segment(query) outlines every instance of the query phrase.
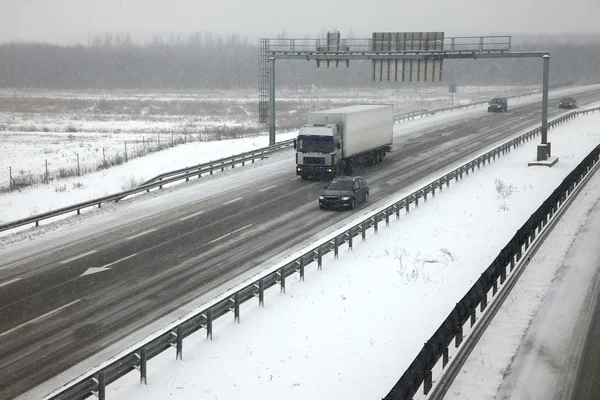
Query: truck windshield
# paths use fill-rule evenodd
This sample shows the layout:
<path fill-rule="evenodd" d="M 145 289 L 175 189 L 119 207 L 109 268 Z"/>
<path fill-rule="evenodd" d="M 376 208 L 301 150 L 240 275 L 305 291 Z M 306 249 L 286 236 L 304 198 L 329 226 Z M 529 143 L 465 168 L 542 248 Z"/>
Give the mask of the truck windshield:
<path fill-rule="evenodd" d="M 303 152 L 330 153 L 334 152 L 334 144 L 333 137 L 329 136 L 305 135 L 298 135 L 298 151 Z"/>

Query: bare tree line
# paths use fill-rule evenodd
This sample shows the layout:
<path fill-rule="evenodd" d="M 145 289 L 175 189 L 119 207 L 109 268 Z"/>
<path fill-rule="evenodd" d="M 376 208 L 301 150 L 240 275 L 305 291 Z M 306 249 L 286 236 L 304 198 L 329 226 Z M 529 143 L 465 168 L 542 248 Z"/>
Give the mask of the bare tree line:
<path fill-rule="evenodd" d="M 117 34 L 108 33 L 103 35 L 90 35 L 86 45 L 67 46 L 42 43 L 16 42 L 0 44 L 0 88 L 96 89 L 219 89 L 250 88 L 258 86 L 258 43 L 237 35 L 218 36 L 207 33 L 197 33 L 185 36 L 175 35 L 165 37 L 157 35 L 143 43 L 134 41 L 129 33 Z M 534 50 L 548 50 L 551 54 L 551 82 L 597 83 L 600 72 L 600 37 L 570 38 L 532 36 L 513 45 L 513 51 Z M 466 85 L 531 85 L 541 83 L 541 61 L 537 59 L 505 59 L 481 60 L 446 60 L 443 67 L 444 81 Z M 345 87 L 384 86 L 389 87 L 390 83 L 371 83 L 370 62 L 353 62 L 350 68 L 330 69 L 317 69 L 313 61 L 280 61 L 277 66 L 278 85 L 292 87 L 309 87 L 313 85 L 332 87 Z"/>

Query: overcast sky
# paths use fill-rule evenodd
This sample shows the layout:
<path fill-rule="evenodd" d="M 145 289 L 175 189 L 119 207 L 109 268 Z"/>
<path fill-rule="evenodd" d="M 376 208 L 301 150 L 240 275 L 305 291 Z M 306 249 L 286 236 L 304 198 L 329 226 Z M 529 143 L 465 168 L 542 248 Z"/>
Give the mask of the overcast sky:
<path fill-rule="evenodd" d="M 89 33 L 130 33 L 136 38 L 148 37 L 153 34 L 167 35 L 172 33 L 211 32 L 216 34 L 235 33 L 251 37 L 273 37 L 284 31 L 290 36 L 318 37 L 322 31 L 339 30 L 342 36 L 351 32 L 357 37 L 369 37 L 371 32 L 445 31 L 445 36 L 534 33 L 600 33 L 600 0 L 381 0 L 369 1 L 347 0 L 77 0 L 0 0 L 0 41 L 19 40 L 64 43 L 86 42 Z"/>

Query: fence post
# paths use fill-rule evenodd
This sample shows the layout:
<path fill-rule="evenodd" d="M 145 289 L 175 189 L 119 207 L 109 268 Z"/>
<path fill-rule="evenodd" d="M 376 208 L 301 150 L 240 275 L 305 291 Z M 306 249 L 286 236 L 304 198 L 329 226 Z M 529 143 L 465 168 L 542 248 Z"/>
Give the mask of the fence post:
<path fill-rule="evenodd" d="M 127 147 L 127 143 L 125 140 L 124 144 L 125 150 L 124 148 L 125 152 L 125 161 L 128 162 Z"/>
<path fill-rule="evenodd" d="M 106 162 L 105 153 L 105 149 L 103 146 L 102 150 L 103 156 L 103 162 L 105 169 L 106 167 Z"/>
<path fill-rule="evenodd" d="M 9 166 L 9 189 L 12 190 L 12 168 L 13 167 Z"/>
<path fill-rule="evenodd" d="M 80 176 L 80 166 L 79 153 L 77 153 L 77 175 Z"/>
<path fill-rule="evenodd" d="M 44 183 L 48 184 L 49 180 L 48 177 L 48 163 L 46 158 L 45 163 L 45 180 L 46 182 Z"/>

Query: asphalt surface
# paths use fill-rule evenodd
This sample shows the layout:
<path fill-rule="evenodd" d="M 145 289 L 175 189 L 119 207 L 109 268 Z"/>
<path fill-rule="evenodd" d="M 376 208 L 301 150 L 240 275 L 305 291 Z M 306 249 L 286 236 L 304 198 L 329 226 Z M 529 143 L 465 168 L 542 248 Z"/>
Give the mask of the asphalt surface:
<path fill-rule="evenodd" d="M 289 168 L 259 179 L 245 180 L 243 167 L 236 172 L 239 182 L 225 187 L 216 196 L 206 195 L 166 210 L 132 216 L 130 220 L 99 227 L 84 235 L 75 235 L 66 241 L 42 248 L 33 248 L 0 259 L 0 399 L 13 398 L 83 360 L 238 275 L 274 258 L 280 258 L 301 242 L 322 233 L 354 213 L 360 213 L 365 205 L 352 212 L 326 212 L 318 209 L 317 198 L 324 183 L 301 181 L 294 173 L 293 152 L 289 151 Z M 371 188 L 370 202 L 375 202 L 422 178 L 496 142 L 539 123 L 541 117 L 540 100 L 532 105 L 510 106 L 508 113 L 488 113 L 482 106 L 479 113 L 446 121 L 435 129 L 424 130 L 414 135 L 400 137 L 383 163 L 356 171 L 367 179 Z M 576 95 L 580 108 L 600 99 L 600 89 Z M 549 118 L 565 111 L 551 107 Z"/>

